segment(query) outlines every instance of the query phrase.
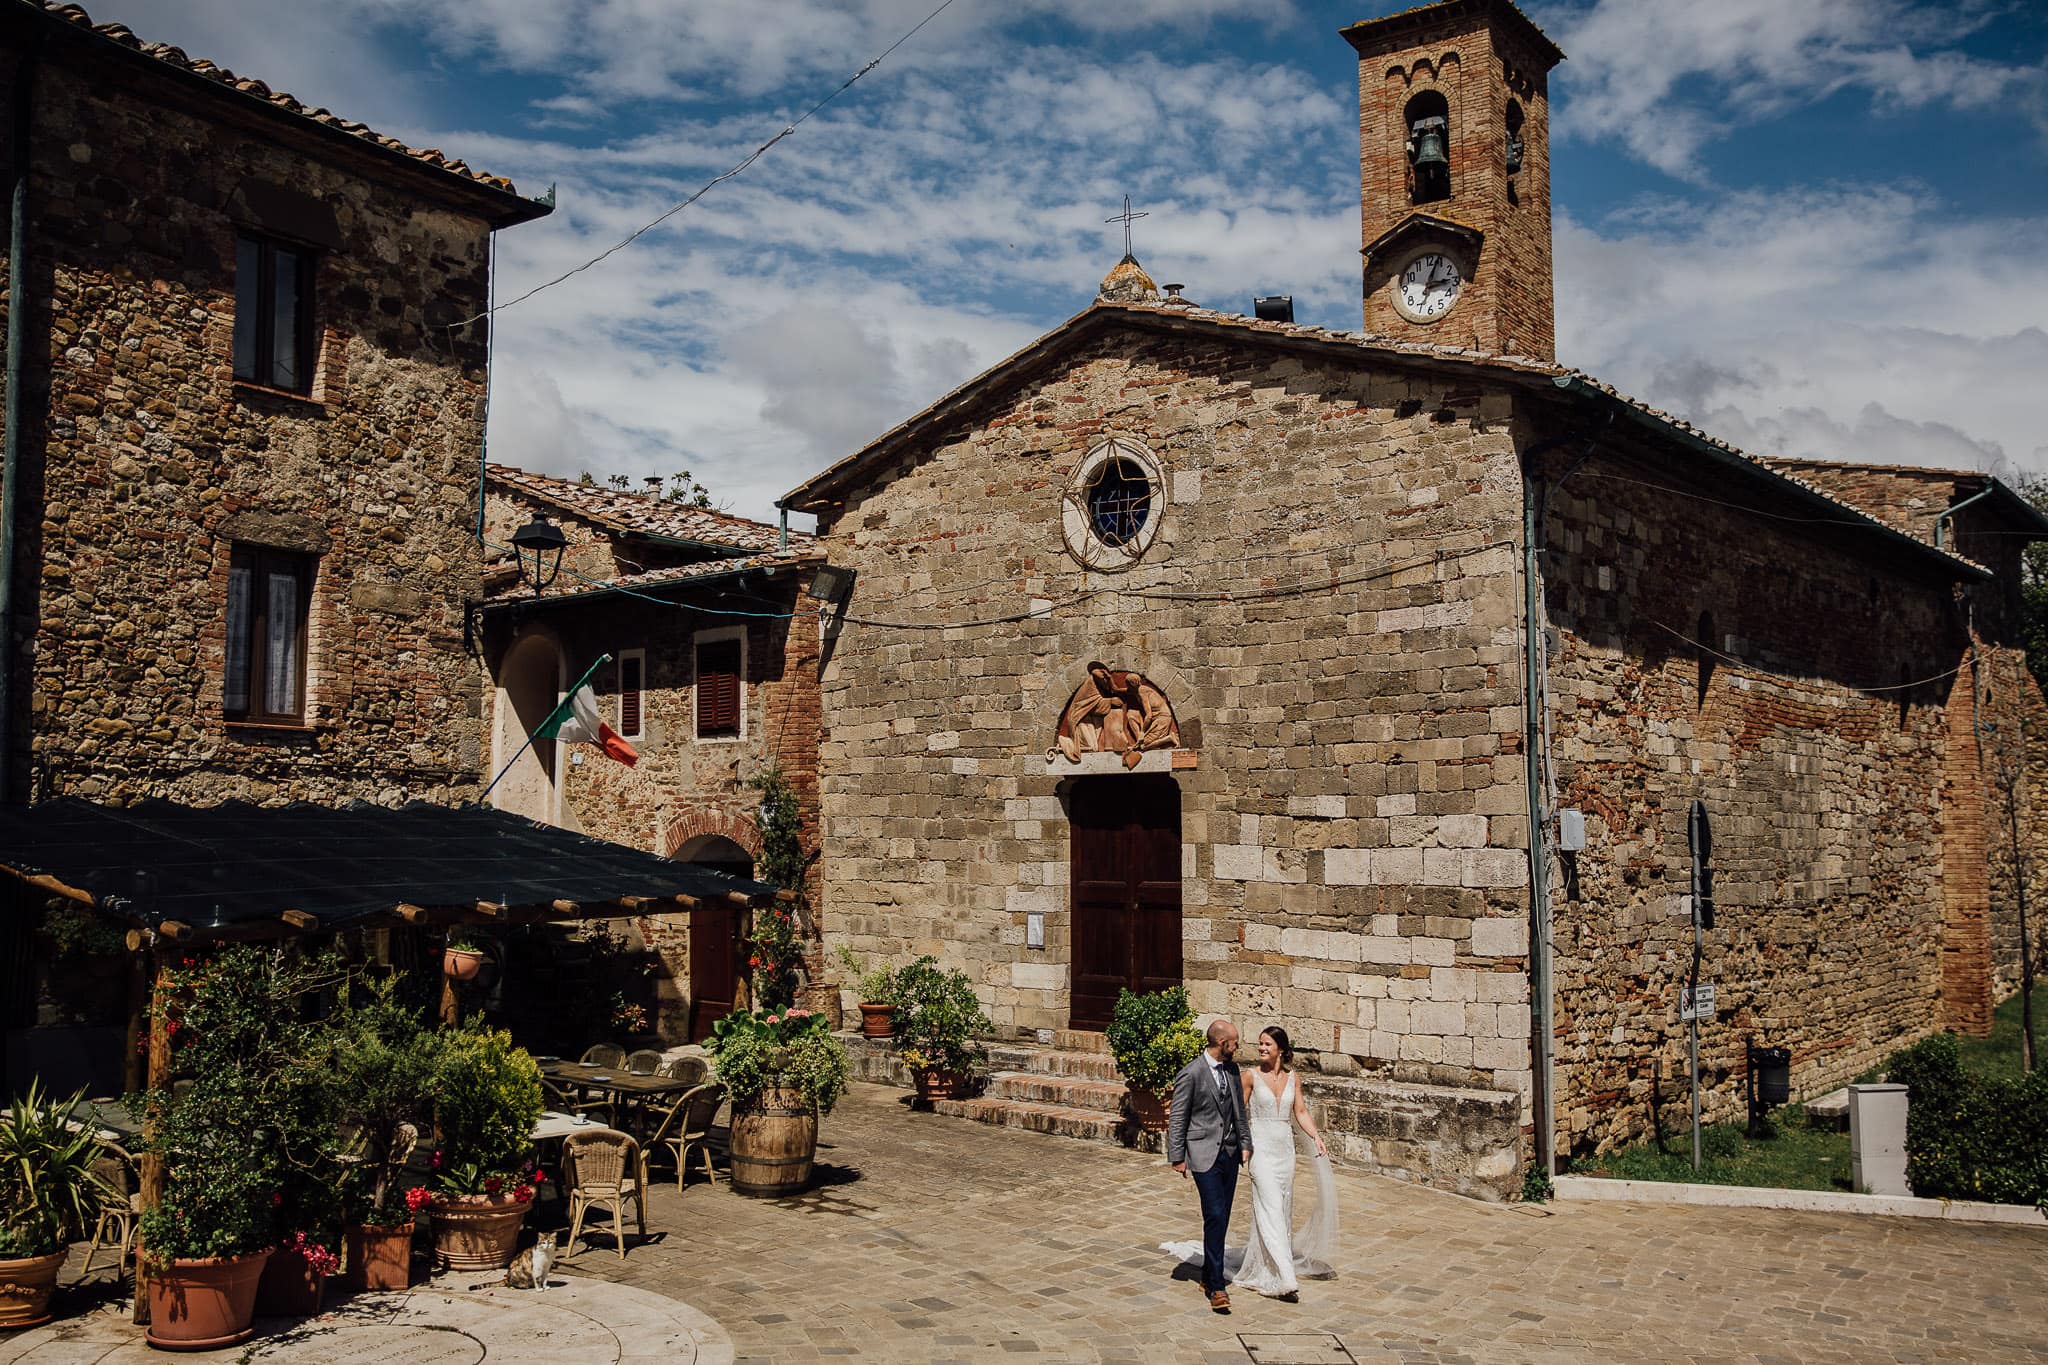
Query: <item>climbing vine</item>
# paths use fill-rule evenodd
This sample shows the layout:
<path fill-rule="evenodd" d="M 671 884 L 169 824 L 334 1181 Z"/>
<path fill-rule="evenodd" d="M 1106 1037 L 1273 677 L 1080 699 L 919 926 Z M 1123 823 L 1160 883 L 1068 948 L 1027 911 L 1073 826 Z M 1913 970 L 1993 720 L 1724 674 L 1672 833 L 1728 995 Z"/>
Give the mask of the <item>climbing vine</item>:
<path fill-rule="evenodd" d="M 763 797 L 755 817 L 762 845 L 756 873 L 759 880 L 797 894 L 795 902 L 782 902 L 754 911 L 749 936 L 749 962 L 757 1007 L 776 1012 L 794 1002 L 803 967 L 800 916 L 804 902 L 805 858 L 802 842 L 801 815 L 797 794 L 779 769 L 770 768 L 752 781 Z"/>

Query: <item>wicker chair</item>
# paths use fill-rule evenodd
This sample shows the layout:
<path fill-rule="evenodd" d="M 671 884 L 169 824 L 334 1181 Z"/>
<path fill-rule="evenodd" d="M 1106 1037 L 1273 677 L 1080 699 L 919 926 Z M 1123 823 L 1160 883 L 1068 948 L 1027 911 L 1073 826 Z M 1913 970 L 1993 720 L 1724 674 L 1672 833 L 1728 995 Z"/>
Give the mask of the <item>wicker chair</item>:
<path fill-rule="evenodd" d="M 626 1254 L 624 1209 L 629 1200 L 635 1207 L 641 1237 L 647 1237 L 645 1198 L 647 1180 L 646 1161 L 639 1144 L 629 1135 L 609 1128 L 572 1134 L 564 1140 L 564 1182 L 568 1189 L 571 1226 L 565 1256 L 575 1254 L 577 1239 L 582 1235 L 584 1218 L 593 1207 L 607 1206 L 612 1218 L 610 1226 L 622 1260 Z"/>
<path fill-rule="evenodd" d="M 89 1275 L 98 1252 L 104 1248 L 116 1249 L 116 1279 L 124 1273 L 141 1209 L 141 1197 L 133 1158 L 124 1148 L 109 1142 L 102 1142 L 100 1156 L 93 1161 L 92 1171 L 116 1196 L 101 1209 L 79 1278 Z"/>
<path fill-rule="evenodd" d="M 709 1136 L 712 1122 L 725 1096 L 724 1086 L 716 1083 L 699 1084 L 660 1112 L 660 1121 L 647 1144 L 648 1148 L 666 1147 L 675 1165 L 678 1189 L 684 1187 L 689 1155 L 693 1149 L 700 1153 L 707 1180 L 715 1186 L 716 1176 Z"/>
<path fill-rule="evenodd" d="M 561 1113 L 599 1118 L 608 1128 L 613 1121 L 613 1107 L 608 1100 L 593 1099 L 571 1086 L 566 1086 L 543 1077 L 541 1084 L 546 1107 Z"/>
<path fill-rule="evenodd" d="M 665 1058 L 656 1072 L 661 1077 L 699 1083 L 707 1079 L 709 1072 L 708 1062 L 702 1056 L 683 1055 Z"/>
<path fill-rule="evenodd" d="M 622 1067 L 626 1060 L 625 1049 L 615 1044 L 601 1043 L 588 1047 L 580 1059 L 582 1065 L 605 1067 Z"/>
<path fill-rule="evenodd" d="M 644 1076 L 656 1075 L 663 1061 L 661 1052 L 649 1049 L 641 1049 L 628 1054 L 623 1061 L 628 1074 Z"/>

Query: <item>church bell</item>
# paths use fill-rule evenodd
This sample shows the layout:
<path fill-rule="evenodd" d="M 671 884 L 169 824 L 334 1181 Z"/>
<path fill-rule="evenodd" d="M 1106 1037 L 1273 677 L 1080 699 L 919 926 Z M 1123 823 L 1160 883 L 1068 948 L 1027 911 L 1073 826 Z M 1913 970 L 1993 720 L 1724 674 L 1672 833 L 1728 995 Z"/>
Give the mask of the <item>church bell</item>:
<path fill-rule="evenodd" d="M 1418 176 L 1441 174 L 1449 168 L 1445 138 L 1447 122 L 1443 117 L 1432 116 L 1417 120 L 1412 129 L 1409 147 L 1411 159 Z"/>

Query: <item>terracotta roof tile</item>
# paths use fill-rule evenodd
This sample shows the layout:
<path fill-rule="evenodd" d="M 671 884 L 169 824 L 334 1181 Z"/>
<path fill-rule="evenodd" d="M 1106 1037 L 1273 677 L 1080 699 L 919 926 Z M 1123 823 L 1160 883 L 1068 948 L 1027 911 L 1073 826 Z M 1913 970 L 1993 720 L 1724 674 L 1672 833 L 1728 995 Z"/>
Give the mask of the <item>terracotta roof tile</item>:
<path fill-rule="evenodd" d="M 28 0 L 52 16 L 170 66 L 201 77 L 268 103 L 287 113 L 346 132 L 482 186 L 509 193 L 517 193 L 511 180 L 478 171 L 436 149 L 414 149 L 394 138 L 379 134 L 360 123 L 337 116 L 325 109 L 307 106 L 287 93 L 273 90 L 260 79 L 242 77 L 208 60 L 188 56 L 182 49 L 165 43 L 144 41 L 121 23 L 96 24 L 79 4 L 52 0 Z"/>
<path fill-rule="evenodd" d="M 766 553 L 734 558 L 707 560 L 616 577 L 608 580 L 560 580 L 539 600 L 549 602 L 582 598 L 605 593 L 647 589 L 749 571 L 802 568 L 824 563 L 823 555 L 808 549 L 789 553 Z M 514 575 L 501 575 L 486 583 L 489 599 L 493 604 L 514 600 L 534 600 Z"/>
<path fill-rule="evenodd" d="M 552 477 L 500 464 L 488 464 L 487 478 L 505 488 L 542 500 L 607 529 L 621 533 L 650 535 L 727 548 L 758 552 L 776 552 L 783 542 L 780 527 L 712 509 L 698 508 L 637 493 Z M 813 549 L 815 537 L 793 529 L 787 534 L 790 554 Z"/>

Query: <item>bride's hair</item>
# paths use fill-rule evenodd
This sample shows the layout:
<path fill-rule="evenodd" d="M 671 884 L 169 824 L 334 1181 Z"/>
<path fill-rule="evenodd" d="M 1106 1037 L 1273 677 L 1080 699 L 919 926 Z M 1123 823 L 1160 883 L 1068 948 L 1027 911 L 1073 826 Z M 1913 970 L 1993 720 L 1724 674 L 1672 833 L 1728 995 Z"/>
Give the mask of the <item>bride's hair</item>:
<path fill-rule="evenodd" d="M 1265 1027 L 1261 1031 L 1262 1036 L 1271 1038 L 1279 1051 L 1281 1067 L 1292 1069 L 1294 1054 L 1289 1037 L 1285 1030 L 1278 1025 Z"/>

